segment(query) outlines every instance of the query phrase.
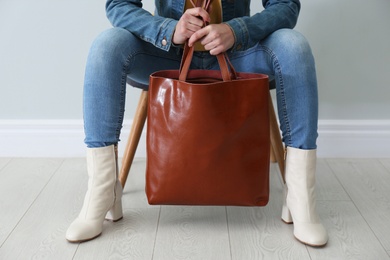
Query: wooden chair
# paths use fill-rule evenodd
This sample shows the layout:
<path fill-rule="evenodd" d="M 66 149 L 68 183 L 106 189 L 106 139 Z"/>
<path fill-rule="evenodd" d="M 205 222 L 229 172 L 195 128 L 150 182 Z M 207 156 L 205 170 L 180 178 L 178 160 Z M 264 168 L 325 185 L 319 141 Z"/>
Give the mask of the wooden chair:
<path fill-rule="evenodd" d="M 143 129 L 147 115 L 148 93 L 148 86 L 139 81 L 128 76 L 127 79 L 128 84 L 134 87 L 142 89 L 139 101 L 127 144 L 125 150 L 122 161 L 122 166 L 120 172 L 119 179 L 123 187 L 124 187 L 128 176 Z M 284 150 L 277 120 L 272 101 L 271 95 L 269 95 L 269 113 L 270 127 L 271 153 L 270 160 L 273 162 L 277 162 L 282 176 L 283 182 L 285 182 L 284 172 L 285 168 L 284 163 Z M 271 77 L 269 85 L 270 90 L 275 89 L 275 80 Z"/>

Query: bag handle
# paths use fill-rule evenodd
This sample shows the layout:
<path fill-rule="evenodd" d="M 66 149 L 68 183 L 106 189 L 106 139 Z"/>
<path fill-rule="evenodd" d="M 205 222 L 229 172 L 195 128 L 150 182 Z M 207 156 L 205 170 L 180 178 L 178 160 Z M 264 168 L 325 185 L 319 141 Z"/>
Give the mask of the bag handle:
<path fill-rule="evenodd" d="M 223 81 L 229 81 L 237 79 L 237 74 L 228 57 L 225 52 L 217 55 L 217 57 Z M 182 58 L 179 73 L 180 71 L 179 80 L 182 81 L 186 81 L 191 63 L 194 51 L 194 46 L 190 47 L 188 45 L 188 41 L 186 41 L 184 48 L 183 54 Z M 208 10 L 211 0 L 205 0 L 203 7 L 206 10 Z M 197 0 L 196 5 L 190 0 L 193 6 L 200 7 L 202 0 Z M 204 22 L 204 26 L 207 24 Z"/>

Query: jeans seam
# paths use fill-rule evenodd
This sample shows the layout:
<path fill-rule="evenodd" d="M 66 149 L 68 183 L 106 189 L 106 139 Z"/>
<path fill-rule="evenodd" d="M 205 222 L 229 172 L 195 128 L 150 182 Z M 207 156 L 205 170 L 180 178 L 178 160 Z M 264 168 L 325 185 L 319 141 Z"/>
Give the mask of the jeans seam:
<path fill-rule="evenodd" d="M 278 60 L 276 54 L 270 49 L 263 45 L 262 44 L 262 48 L 269 54 L 275 73 L 275 81 L 277 76 L 278 83 L 279 89 L 276 89 L 276 90 L 281 102 L 280 106 L 281 108 L 281 114 L 282 114 L 285 126 L 285 132 L 283 132 L 283 142 L 284 142 L 286 146 L 291 146 L 292 142 L 291 137 L 291 130 L 287 111 L 287 107 L 284 88 L 283 74 Z"/>
<path fill-rule="evenodd" d="M 121 130 L 123 126 L 123 122 L 125 110 L 125 101 L 126 87 L 127 69 L 129 65 L 131 59 L 134 55 L 135 54 L 130 54 L 127 58 L 122 68 L 121 88 L 120 99 L 120 113 L 117 124 L 116 131 L 116 138 L 118 143 L 120 140 L 120 138 Z"/>

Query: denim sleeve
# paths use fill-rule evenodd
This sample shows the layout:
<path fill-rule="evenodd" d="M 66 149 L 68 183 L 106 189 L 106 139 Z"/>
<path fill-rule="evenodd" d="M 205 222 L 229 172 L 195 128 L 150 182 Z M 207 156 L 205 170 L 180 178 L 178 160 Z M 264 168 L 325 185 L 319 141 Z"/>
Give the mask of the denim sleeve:
<path fill-rule="evenodd" d="M 253 46 L 261 40 L 268 36 L 270 34 L 279 29 L 286 28 L 292 28 L 296 25 L 300 9 L 300 0 L 262 0 L 265 10 L 250 17 L 249 16 L 236 18 L 226 22 L 232 29 L 235 35 L 235 44 L 232 49 L 232 51 L 243 51 Z"/>
<path fill-rule="evenodd" d="M 106 13 L 107 17 L 113 26 L 126 29 L 141 39 L 152 44 L 158 48 L 167 51 L 169 50 L 172 43 L 172 38 L 177 21 L 173 19 L 159 16 L 154 16 L 146 10 L 142 8 L 142 0 L 107 0 L 106 5 Z"/>

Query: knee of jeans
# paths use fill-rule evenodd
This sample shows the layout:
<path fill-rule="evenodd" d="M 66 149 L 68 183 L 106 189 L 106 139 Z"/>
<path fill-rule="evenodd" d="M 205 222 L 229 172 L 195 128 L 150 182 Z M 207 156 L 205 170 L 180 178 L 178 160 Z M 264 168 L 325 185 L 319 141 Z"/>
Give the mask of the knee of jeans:
<path fill-rule="evenodd" d="M 89 58 L 98 58 L 103 61 L 107 61 L 111 59 L 117 60 L 121 58 L 125 58 L 127 54 L 127 49 L 133 45 L 132 41 L 133 42 L 137 42 L 136 38 L 133 34 L 126 30 L 121 28 L 111 28 L 104 31 L 97 36 L 93 42 L 90 49 Z"/>
<path fill-rule="evenodd" d="M 283 52 L 289 52 L 296 57 L 307 57 L 307 55 L 312 56 L 312 53 L 310 45 L 308 41 L 302 34 L 297 31 L 290 29 L 281 29 L 276 31 L 270 35 L 270 39 L 272 42 L 274 51 L 277 52 L 280 50 Z"/>

